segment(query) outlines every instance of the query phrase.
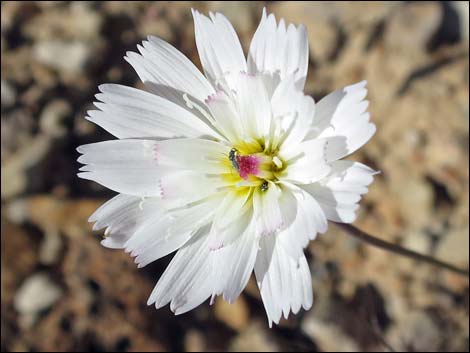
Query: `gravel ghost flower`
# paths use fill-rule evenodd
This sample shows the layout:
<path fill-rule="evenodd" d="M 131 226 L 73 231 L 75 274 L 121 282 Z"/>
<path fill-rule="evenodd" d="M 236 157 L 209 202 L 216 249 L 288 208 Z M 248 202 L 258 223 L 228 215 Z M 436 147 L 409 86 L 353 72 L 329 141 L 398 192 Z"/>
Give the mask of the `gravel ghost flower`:
<path fill-rule="evenodd" d="M 177 252 L 147 301 L 159 308 L 167 304 L 177 315 L 189 311 L 208 299 L 221 295 L 231 303 L 239 296 L 254 271 L 270 324 L 312 305 L 312 287 L 310 271 L 303 250 L 317 234 L 327 232 L 327 221 L 353 222 L 360 199 L 373 179 L 374 171 L 361 163 L 340 160 L 365 144 L 375 132 L 375 126 L 369 121 L 366 82 L 361 82 L 333 92 L 317 103 L 303 92 L 308 66 L 308 43 L 305 26 L 286 25 L 264 10 L 246 59 L 237 36 L 230 22 L 220 13 L 205 16 L 194 10 L 195 36 L 204 75 L 179 51 L 159 38 L 151 37 L 138 46 L 139 53 L 128 52 L 125 58 L 132 66 L 146 86 L 146 91 L 115 84 L 100 85 L 95 110 L 88 112 L 87 119 L 104 128 L 119 139 L 80 146 L 81 177 L 101 184 L 119 194 L 100 207 L 90 218 L 95 230 L 105 228 L 104 247 L 123 249 L 135 258 L 139 268 L 169 254 Z"/>

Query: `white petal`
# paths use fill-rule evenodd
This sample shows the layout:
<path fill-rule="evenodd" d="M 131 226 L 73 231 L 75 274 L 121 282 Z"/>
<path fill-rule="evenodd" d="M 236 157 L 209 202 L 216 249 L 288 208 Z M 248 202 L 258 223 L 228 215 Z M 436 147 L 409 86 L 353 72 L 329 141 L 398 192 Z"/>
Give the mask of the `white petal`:
<path fill-rule="evenodd" d="M 290 188 L 284 184 L 280 184 L 281 192 L 279 199 L 279 205 L 283 219 L 283 227 L 288 227 L 296 220 L 298 211 L 297 209 L 298 205 L 297 199 Z"/>
<path fill-rule="evenodd" d="M 279 243 L 292 258 L 297 259 L 303 254 L 303 249 L 308 246 L 309 241 L 314 239 L 318 233 L 325 233 L 328 226 L 325 214 L 317 200 L 302 188 L 288 183 L 284 183 L 283 193 L 287 195 L 290 193 L 294 199 L 295 197 L 296 207 L 291 206 L 296 211 L 292 216 L 294 218 L 287 227 L 286 227 L 279 233 L 278 238 Z"/>
<path fill-rule="evenodd" d="M 126 244 L 126 251 L 131 252 L 131 256 L 136 256 L 135 261 L 141 268 L 156 260 L 169 254 L 183 246 L 200 228 L 212 220 L 214 214 L 217 206 L 221 202 L 222 198 L 218 195 L 215 196 L 202 201 L 191 207 L 171 212 L 153 223 L 149 222 L 140 228 Z"/>
<path fill-rule="evenodd" d="M 298 190 L 299 192 L 294 193 L 297 198 L 298 202 L 298 209 L 302 210 L 303 214 L 303 220 L 307 226 L 303 227 L 307 229 L 307 235 L 311 241 L 316 237 L 317 233 L 326 233 L 328 225 L 325 215 L 322 211 L 318 202 L 306 192 L 300 188 Z"/>
<path fill-rule="evenodd" d="M 279 72 L 281 80 L 291 75 L 295 76 L 296 85 L 299 89 L 303 89 L 308 69 L 308 41 L 306 28 L 301 24 L 296 28 L 292 23 L 287 27 L 282 19 L 277 26 L 274 14 L 266 15 L 266 10 L 264 9 L 261 21 L 256 31 L 250 46 L 248 58 L 248 68 L 250 73 L 262 73 L 266 72 L 273 73 Z"/>
<path fill-rule="evenodd" d="M 171 139 L 158 141 L 154 140 L 130 139 L 123 140 L 111 140 L 79 146 L 78 151 L 84 155 L 79 157 L 78 162 L 89 165 L 80 170 L 91 171 L 102 169 L 129 169 L 136 168 L 151 171 L 155 169 L 164 172 L 171 168 L 176 168 L 181 170 L 198 171 L 208 174 L 218 174 L 223 170 L 218 165 L 221 159 L 228 155 L 229 148 L 219 143 L 213 141 L 201 139 Z"/>
<path fill-rule="evenodd" d="M 297 184 L 309 184 L 318 181 L 327 175 L 331 169 L 327 162 L 326 152 L 328 141 L 327 139 L 316 139 L 305 141 L 297 145 L 283 145 L 279 155 L 287 164 L 287 168 L 278 175 L 279 179 Z"/>
<path fill-rule="evenodd" d="M 220 163 L 221 159 L 228 157 L 229 151 L 229 147 L 214 141 L 202 139 L 169 139 L 171 140 L 155 141 L 152 147 L 154 151 L 157 164 L 162 167 L 173 167 L 190 171 L 197 171 L 209 174 L 219 174 L 227 171 L 225 167 Z"/>
<path fill-rule="evenodd" d="M 218 174 L 221 168 L 210 158 L 220 158 L 226 151 L 223 146 L 207 140 L 189 139 L 177 139 L 160 141 L 127 139 L 108 141 L 80 146 L 77 150 L 84 155 L 79 157 L 78 161 L 86 165 L 80 169 L 84 172 L 78 174 L 79 177 L 95 181 L 115 191 L 134 196 L 152 196 L 157 197 L 169 203 L 174 202 L 180 205 L 203 198 L 216 192 L 224 183 Z M 194 171 L 198 165 L 200 172 Z"/>
<path fill-rule="evenodd" d="M 249 225 L 240 227 L 240 232 L 235 240 L 223 247 L 217 250 L 211 251 L 210 255 L 213 259 L 214 276 L 213 280 L 219 284 L 213 293 L 213 296 L 222 294 L 225 300 L 231 303 L 237 298 L 245 287 L 253 270 L 258 250 L 258 239 L 253 236 L 255 231 L 254 222 L 251 222 L 253 216 L 250 214 Z"/>
<path fill-rule="evenodd" d="M 281 194 L 280 188 L 272 182 L 270 182 L 267 191 L 262 191 L 258 188 L 253 195 L 253 204 L 254 214 L 257 225 L 257 234 L 263 237 L 266 236 L 271 236 L 283 227 L 283 219 L 279 204 L 279 198 Z"/>
<path fill-rule="evenodd" d="M 256 76 L 261 78 L 263 81 L 269 99 L 271 99 L 281 80 L 279 73 L 257 73 Z"/>
<path fill-rule="evenodd" d="M 238 140 L 241 135 L 241 122 L 237 111 L 231 100 L 223 91 L 219 91 L 214 95 L 209 97 L 205 102 L 215 120 L 216 124 L 215 124 L 219 131 L 230 141 L 234 142 Z"/>
<path fill-rule="evenodd" d="M 236 104 L 244 133 L 250 138 L 257 139 L 268 136 L 270 129 L 270 124 L 272 115 L 271 110 L 271 103 L 262 77 L 257 75 L 250 75 L 243 73 L 238 75 L 235 89 L 236 95 L 235 93 Z"/>
<path fill-rule="evenodd" d="M 87 119 L 102 127 L 115 136 L 119 138 L 163 138 L 212 136 L 217 138 L 221 137 L 210 126 L 195 115 L 182 107 L 163 98 L 147 92 L 129 87 L 113 84 L 105 84 L 98 87 L 102 93 L 96 95 L 97 99 L 104 103 L 94 103 L 99 110 L 89 111 Z"/>
<path fill-rule="evenodd" d="M 106 237 L 100 244 L 109 248 L 120 249 L 124 248 L 126 242 L 143 223 L 147 220 L 154 217 L 160 217 L 163 212 L 162 207 L 157 203 L 150 200 L 143 200 L 139 197 L 119 194 L 101 206 L 90 216 L 89 221 L 94 222 L 93 229 L 96 230 L 106 228 L 105 233 Z"/>
<path fill-rule="evenodd" d="M 295 259 L 297 259 L 303 255 L 303 250 L 307 245 L 309 241 L 309 234 L 308 223 L 306 222 L 304 209 L 298 205 L 297 197 L 294 195 L 290 188 L 283 185 L 282 188 L 282 195 L 280 198 L 280 206 L 284 222 L 284 226 L 278 235 L 278 240 L 281 246 L 283 246 L 287 253 Z"/>
<path fill-rule="evenodd" d="M 178 315 L 190 310 L 199 305 L 210 296 L 222 294 L 227 301 L 233 302 L 238 296 L 246 285 L 253 269 L 256 258 L 257 250 L 256 240 L 253 236 L 253 228 L 248 228 L 239 235 L 238 239 L 224 247 L 215 251 L 210 249 L 207 234 L 207 226 L 198 232 L 189 242 L 180 249 L 157 284 L 148 301 L 148 305 L 156 303 L 157 308 L 171 302 L 170 308 Z"/>
<path fill-rule="evenodd" d="M 157 168 L 157 164 L 156 159 L 152 151 L 152 147 L 155 142 L 142 140 L 113 140 L 80 146 L 77 151 L 84 154 L 79 157 L 78 161 L 86 165 L 80 169 L 84 172 L 77 175 L 80 177 L 95 181 L 115 191 L 136 196 L 159 196 L 161 191 L 158 185 L 158 181 L 163 172 Z"/>
<path fill-rule="evenodd" d="M 246 203 L 250 195 L 250 194 L 244 190 L 242 191 L 230 191 L 225 194 L 223 199 L 216 207 L 215 215 L 209 236 L 210 238 L 209 245 L 211 249 L 218 249 L 229 244 L 244 232 L 248 226 L 252 218 L 252 213 L 251 202 Z"/>
<path fill-rule="evenodd" d="M 282 247 L 276 241 L 276 237 L 264 237 L 260 239 L 260 250 L 255 265 L 255 274 L 262 298 L 267 314 L 270 327 L 272 326 L 272 321 L 278 324 L 282 314 L 287 318 L 291 310 L 295 315 L 302 306 L 305 310 L 310 308 L 313 300 L 311 278 L 307 262 L 304 255 L 296 260 L 289 256 Z"/>
<path fill-rule="evenodd" d="M 183 245 L 190 237 L 189 232 L 174 234 L 170 234 L 169 230 L 174 221 L 169 214 L 166 213 L 157 218 L 154 218 L 141 226 L 125 244 L 126 252 L 130 253 L 131 256 L 136 257 L 135 262 L 141 267 L 176 250 Z M 147 252 L 148 249 L 156 250 L 151 253 Z M 160 246 L 153 247 L 156 243 Z M 155 257 L 150 260 L 150 256 Z"/>
<path fill-rule="evenodd" d="M 366 84 L 366 80 L 333 92 L 318 102 L 316 108 L 316 113 L 314 122 L 307 138 L 338 136 L 346 138 L 345 143 L 340 146 L 331 145 L 328 154 L 328 160 L 331 161 L 339 159 L 352 153 L 362 146 L 372 137 L 376 130 L 375 125 L 369 121 L 370 116 L 367 111 L 368 101 L 364 100 L 367 93 Z"/>
<path fill-rule="evenodd" d="M 146 83 L 162 84 L 166 86 L 172 87 L 191 95 L 202 101 L 210 95 L 214 93 L 214 89 L 204 76 L 202 75 L 193 63 L 174 47 L 157 37 L 149 36 L 148 41 L 144 41 L 143 46 L 138 46 L 141 55 L 134 52 L 128 52 L 125 58 L 134 68 L 142 81 Z"/>
<path fill-rule="evenodd" d="M 309 129 L 312 124 L 315 112 L 315 103 L 312 97 L 304 95 L 303 92 L 295 87 L 293 75 L 280 83 L 275 90 L 271 99 L 273 118 L 278 131 L 275 130 L 275 135 L 279 136 L 284 135 L 282 139 L 282 143 L 289 146 L 302 142 L 309 131 Z"/>
<path fill-rule="evenodd" d="M 230 74 L 237 74 L 240 72 L 247 72 L 246 61 L 240 42 L 236 33 L 229 21 L 220 13 L 215 14 L 211 13 L 209 18 L 201 14 L 196 10 L 192 10 L 195 28 L 195 35 L 196 43 L 202 65 L 206 75 L 215 85 L 226 77 L 229 82 L 227 82 L 230 86 Z"/>
<path fill-rule="evenodd" d="M 207 97 L 205 101 L 200 100 L 188 93 L 182 91 L 175 88 L 151 82 L 147 82 L 146 85 L 147 90 L 153 94 L 165 99 L 177 105 L 181 108 L 187 111 L 192 115 L 196 116 L 199 120 L 216 131 L 211 132 L 211 135 L 219 139 L 223 139 L 220 135 L 216 134 L 220 131 L 214 126 L 214 119 L 205 103 L 208 99 L 217 94 L 215 93 Z"/>
<path fill-rule="evenodd" d="M 148 300 L 147 305 L 155 304 L 158 309 L 171 301 L 170 307 L 177 315 L 190 310 L 199 305 L 210 296 L 216 284 L 212 280 L 210 275 L 211 269 L 211 262 L 207 260 L 210 252 L 208 245 L 208 236 L 207 238 L 208 227 L 202 227 L 192 239 L 179 250 L 159 280 Z"/>
<path fill-rule="evenodd" d="M 351 223 L 356 219 L 356 212 L 361 196 L 368 191 L 368 186 L 373 182 L 373 175 L 378 174 L 374 170 L 358 162 L 344 161 L 336 161 L 331 163 L 332 167 L 331 173 L 324 179 L 317 183 L 303 186 L 319 203 L 326 215 L 328 219 L 338 222 Z"/>

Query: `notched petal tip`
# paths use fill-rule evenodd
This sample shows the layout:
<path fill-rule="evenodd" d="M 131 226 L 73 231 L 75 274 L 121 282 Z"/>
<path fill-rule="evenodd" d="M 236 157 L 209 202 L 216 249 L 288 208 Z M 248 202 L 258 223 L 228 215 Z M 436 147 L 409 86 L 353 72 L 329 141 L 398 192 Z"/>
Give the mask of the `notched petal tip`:
<path fill-rule="evenodd" d="M 84 146 L 87 146 L 85 145 L 81 145 L 77 147 L 76 150 L 78 153 L 83 154 L 84 152 Z"/>
<path fill-rule="evenodd" d="M 128 63 L 132 64 L 131 61 L 132 60 L 136 59 L 138 57 L 143 57 L 140 54 L 133 51 L 126 51 L 126 53 L 124 57 L 124 61 L 125 59 Z"/>
<path fill-rule="evenodd" d="M 224 92 L 220 90 L 217 91 L 207 97 L 204 101 L 205 104 L 210 104 L 213 102 L 218 101 L 222 101 L 224 97 Z"/>
<path fill-rule="evenodd" d="M 81 166 L 79 169 L 80 172 L 92 172 L 93 170 L 92 166 L 88 165 L 83 165 L 85 166 Z M 86 164 L 87 163 L 82 160 L 83 155 L 79 158 L 76 160 L 80 163 Z"/>
<path fill-rule="evenodd" d="M 147 307 L 148 306 L 154 305 L 156 301 L 154 297 L 153 299 L 152 293 L 147 300 L 146 305 L 147 303 Z"/>
<path fill-rule="evenodd" d="M 262 18 L 265 18 L 267 15 L 267 11 L 265 6 L 263 6 L 262 13 Z"/>
<path fill-rule="evenodd" d="M 77 173 L 77 177 L 78 177 L 82 179 L 89 180 L 93 180 L 92 177 L 92 173 L 90 172 L 79 172 L 81 173 Z"/>
<path fill-rule="evenodd" d="M 268 325 L 271 330 L 273 326 L 273 323 L 277 325 L 279 324 L 280 319 L 276 320 L 278 321 L 272 319 L 268 317 Z"/>
<path fill-rule="evenodd" d="M 89 153 L 89 148 L 95 145 L 101 143 L 99 142 L 95 143 L 92 143 L 81 145 L 76 148 L 76 151 L 80 153 L 82 155 L 78 158 L 82 158 L 88 151 Z"/>
<path fill-rule="evenodd" d="M 175 316 L 178 316 L 186 313 L 187 311 L 188 310 L 183 310 L 179 308 L 177 308 L 174 310 L 171 311 L 173 312 Z"/>
<path fill-rule="evenodd" d="M 197 9 L 193 8 L 191 8 L 191 12 L 193 17 L 194 22 L 196 22 L 197 21 L 199 16 L 201 15 L 199 11 Z"/>
<path fill-rule="evenodd" d="M 371 128 L 372 129 L 371 132 L 371 137 L 376 133 L 377 129 L 377 127 L 375 123 L 370 122 Z"/>
<path fill-rule="evenodd" d="M 102 240 L 101 239 L 100 244 L 103 246 L 107 248 L 112 248 L 109 245 L 109 240 L 110 239 L 106 238 Z"/>
<path fill-rule="evenodd" d="M 373 173 L 372 171 L 372 175 L 375 175 L 373 176 L 377 175 L 382 174 L 382 171 L 380 170 L 373 170 L 372 168 Z"/>
<path fill-rule="evenodd" d="M 376 170 L 364 164 L 360 163 L 361 164 L 357 164 L 357 166 L 363 169 L 372 176 L 380 174 L 382 174 L 382 171 L 380 170 Z"/>
<path fill-rule="evenodd" d="M 162 41 L 161 38 L 157 37 L 159 36 L 152 35 L 148 35 L 146 38 L 148 42 L 151 42 L 149 43 L 157 41 L 158 42 Z"/>
<path fill-rule="evenodd" d="M 86 118 L 84 119 L 93 123 L 95 123 L 95 119 L 92 117 L 91 117 L 89 113 L 91 111 L 87 112 L 87 115 L 83 118 Z"/>
<path fill-rule="evenodd" d="M 95 214 L 97 213 L 96 211 L 92 214 L 91 214 L 87 220 L 87 222 L 91 223 L 96 222 L 97 222 L 98 218 L 99 217 Z M 94 223 L 92 229 L 93 231 L 98 230 L 101 228 L 97 228 L 97 224 L 99 223 Z"/>
<path fill-rule="evenodd" d="M 98 90 L 103 93 L 105 93 L 111 89 L 115 84 L 109 83 L 105 83 L 98 85 Z M 96 98 L 96 95 L 95 96 Z"/>
<path fill-rule="evenodd" d="M 298 34 L 301 38 L 303 34 L 304 35 L 306 36 L 308 32 L 306 27 L 303 23 L 297 25 L 297 31 L 300 33 Z"/>

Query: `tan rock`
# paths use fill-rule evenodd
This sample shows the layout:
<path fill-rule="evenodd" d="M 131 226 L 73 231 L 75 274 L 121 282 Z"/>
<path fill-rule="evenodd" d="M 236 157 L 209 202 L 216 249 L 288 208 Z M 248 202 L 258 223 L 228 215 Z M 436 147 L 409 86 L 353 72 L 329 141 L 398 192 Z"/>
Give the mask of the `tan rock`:
<path fill-rule="evenodd" d="M 277 343 L 273 340 L 271 332 L 266 327 L 266 322 L 253 322 L 239 335 L 230 343 L 229 347 L 229 351 L 240 352 L 277 352 L 281 350 Z"/>
<path fill-rule="evenodd" d="M 224 300 L 220 297 L 218 297 L 215 303 L 215 314 L 217 318 L 226 324 L 230 327 L 237 331 L 241 331 L 248 325 L 249 321 L 249 311 L 248 306 L 243 296 L 241 296 L 233 303 L 229 303 Z"/>

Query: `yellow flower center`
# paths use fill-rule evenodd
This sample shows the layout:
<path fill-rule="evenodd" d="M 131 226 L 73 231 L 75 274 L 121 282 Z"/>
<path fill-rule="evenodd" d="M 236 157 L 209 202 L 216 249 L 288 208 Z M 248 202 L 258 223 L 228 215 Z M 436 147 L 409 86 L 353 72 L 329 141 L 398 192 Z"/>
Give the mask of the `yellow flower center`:
<path fill-rule="evenodd" d="M 250 142 L 242 141 L 231 148 L 228 155 L 222 159 L 222 163 L 227 167 L 228 172 L 223 175 L 224 179 L 235 188 L 252 187 L 259 187 L 261 191 L 266 191 L 269 186 L 269 181 L 276 182 L 277 180 L 276 174 L 282 171 L 286 166 L 285 162 L 277 155 L 277 151 L 273 151 L 266 147 L 263 141 L 252 141 Z"/>

